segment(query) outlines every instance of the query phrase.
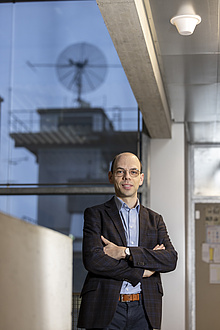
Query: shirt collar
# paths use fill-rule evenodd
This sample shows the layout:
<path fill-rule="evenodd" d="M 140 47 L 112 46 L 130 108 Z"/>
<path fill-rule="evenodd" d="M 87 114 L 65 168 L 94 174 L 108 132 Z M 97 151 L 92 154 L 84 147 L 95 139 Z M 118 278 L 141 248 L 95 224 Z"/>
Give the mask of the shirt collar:
<path fill-rule="evenodd" d="M 129 210 L 130 210 L 130 209 L 126 203 L 121 199 L 119 197 L 115 196 L 115 202 L 117 207 L 119 211 L 123 208 Z M 132 209 L 136 209 L 137 213 L 139 213 L 140 205 L 139 199 L 137 199 L 137 201 L 136 206 Z"/>

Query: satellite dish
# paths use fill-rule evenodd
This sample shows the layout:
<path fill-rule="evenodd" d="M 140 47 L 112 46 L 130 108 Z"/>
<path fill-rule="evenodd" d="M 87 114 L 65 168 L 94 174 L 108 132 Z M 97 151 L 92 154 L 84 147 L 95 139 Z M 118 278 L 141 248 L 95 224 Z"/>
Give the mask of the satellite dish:
<path fill-rule="evenodd" d="M 82 103 L 81 95 L 92 91 L 98 88 L 102 84 L 105 79 L 107 71 L 107 62 L 105 57 L 103 53 L 95 46 L 91 44 L 87 43 L 76 43 L 66 48 L 59 56 L 57 60 L 56 69 L 59 81 L 69 90 L 77 94 L 77 100 L 81 105 Z"/>

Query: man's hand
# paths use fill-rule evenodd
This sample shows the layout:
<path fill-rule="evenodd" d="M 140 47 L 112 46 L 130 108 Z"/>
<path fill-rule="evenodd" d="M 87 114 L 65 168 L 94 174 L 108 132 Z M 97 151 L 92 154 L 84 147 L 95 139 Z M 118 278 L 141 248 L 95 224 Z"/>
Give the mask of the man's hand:
<path fill-rule="evenodd" d="M 119 246 L 118 246 L 108 240 L 103 236 L 100 237 L 105 245 L 105 246 L 103 249 L 104 253 L 113 258 L 117 260 L 124 259 L 126 255 L 125 252 L 125 248 L 127 247 Z M 144 277 L 149 277 L 154 274 L 154 271 L 145 270 L 143 276 Z M 159 244 L 155 246 L 153 250 L 164 250 L 165 248 L 163 244 L 159 245 Z"/>
<path fill-rule="evenodd" d="M 119 246 L 116 245 L 108 240 L 102 236 L 100 237 L 105 245 L 105 247 L 103 249 L 104 253 L 113 258 L 117 260 L 124 259 L 125 257 L 125 247 Z"/>
<path fill-rule="evenodd" d="M 155 273 L 155 271 L 152 271 L 145 269 L 143 274 L 143 278 L 148 277 L 149 277 Z"/>
<path fill-rule="evenodd" d="M 143 278 L 152 276 L 155 272 L 156 271 L 152 271 L 145 269 L 143 274 Z M 165 250 L 165 246 L 163 244 L 159 245 L 159 244 L 155 246 L 153 250 Z"/>
<path fill-rule="evenodd" d="M 162 244 L 160 245 L 156 245 L 153 250 L 165 250 L 165 246 Z"/>

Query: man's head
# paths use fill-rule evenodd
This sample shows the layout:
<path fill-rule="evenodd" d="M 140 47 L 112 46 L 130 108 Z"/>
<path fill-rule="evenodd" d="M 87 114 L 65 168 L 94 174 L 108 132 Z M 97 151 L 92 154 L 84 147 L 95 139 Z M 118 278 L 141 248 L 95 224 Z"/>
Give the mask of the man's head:
<path fill-rule="evenodd" d="M 135 154 L 128 152 L 124 152 L 122 153 L 121 153 L 115 156 L 111 163 L 111 167 L 110 172 L 112 172 L 113 174 L 115 163 L 117 158 L 123 155 L 127 155 L 126 154 L 135 156 L 138 160 L 140 164 L 140 170 L 142 174 L 142 165 L 140 160 Z"/>
<path fill-rule="evenodd" d="M 125 153 L 118 154 L 114 159 L 112 163 L 111 169 L 108 175 L 110 184 L 114 184 L 116 196 L 120 197 L 123 200 L 127 202 L 128 199 L 136 202 L 137 196 L 137 191 L 140 185 L 142 185 L 144 179 L 144 175 L 142 172 L 142 166 L 140 161 L 138 157 L 134 154 L 127 152 L 123 152 Z"/>

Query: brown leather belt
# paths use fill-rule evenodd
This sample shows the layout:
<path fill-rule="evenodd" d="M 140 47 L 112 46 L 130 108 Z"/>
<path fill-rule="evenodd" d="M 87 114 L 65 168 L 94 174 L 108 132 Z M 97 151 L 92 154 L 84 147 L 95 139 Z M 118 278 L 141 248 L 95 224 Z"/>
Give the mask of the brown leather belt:
<path fill-rule="evenodd" d="M 120 294 L 119 299 L 120 302 L 129 302 L 142 300 L 141 299 L 142 294 L 140 293 L 136 293 L 138 294 Z"/>

